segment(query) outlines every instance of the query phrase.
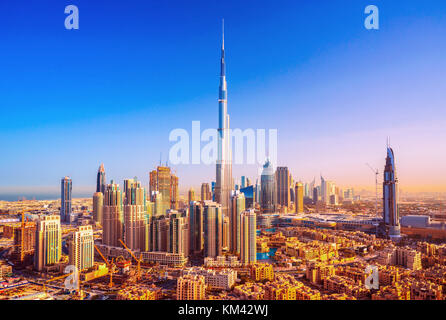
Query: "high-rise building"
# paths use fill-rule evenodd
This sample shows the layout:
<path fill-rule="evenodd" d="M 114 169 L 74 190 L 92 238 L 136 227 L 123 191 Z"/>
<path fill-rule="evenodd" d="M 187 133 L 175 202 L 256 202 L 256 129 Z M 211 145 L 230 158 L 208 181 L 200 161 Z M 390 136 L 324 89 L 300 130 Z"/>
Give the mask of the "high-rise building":
<path fill-rule="evenodd" d="M 255 210 L 252 209 L 244 211 L 241 215 L 241 230 L 240 234 L 241 242 L 241 252 L 240 250 L 241 263 L 244 265 L 248 265 L 256 263 L 256 256 L 257 252 L 256 243 L 256 215 Z"/>
<path fill-rule="evenodd" d="M 168 248 L 168 252 L 177 254 L 181 254 L 186 257 L 189 250 L 188 249 L 188 239 L 187 229 L 186 218 L 181 216 L 181 214 L 177 212 L 171 212 L 170 215 L 169 231 Z"/>
<path fill-rule="evenodd" d="M 388 237 L 397 239 L 400 238 L 400 224 L 399 217 L 398 194 L 398 180 L 396 176 L 395 158 L 392 148 L 388 147 L 387 152 L 386 163 L 384 171 L 383 194 L 383 220 L 386 226 L 386 230 Z"/>
<path fill-rule="evenodd" d="M 239 191 L 234 191 L 231 200 L 230 230 L 230 251 L 234 254 L 240 254 L 240 241 L 241 215 L 245 210 L 245 197 L 244 193 L 240 193 Z"/>
<path fill-rule="evenodd" d="M 95 192 L 93 196 L 93 217 L 94 221 L 102 225 L 103 225 L 103 212 L 104 196 L 102 192 Z"/>
<path fill-rule="evenodd" d="M 142 187 L 140 182 L 133 179 L 124 180 L 124 239 L 122 239 L 131 250 L 139 250 L 143 251 L 145 250 L 146 218 L 146 190 Z"/>
<path fill-rule="evenodd" d="M 205 277 L 201 275 L 185 275 L 178 278 L 177 283 L 177 290 L 176 292 L 177 296 L 177 300 L 205 300 L 206 286 L 205 281 Z"/>
<path fill-rule="evenodd" d="M 190 188 L 188 192 L 188 200 L 189 204 L 194 201 L 196 200 L 195 197 L 195 190 L 192 188 Z"/>
<path fill-rule="evenodd" d="M 171 173 L 171 169 L 166 166 L 158 166 L 156 171 L 155 169 L 149 173 L 149 194 L 152 195 L 156 190 L 162 195 L 162 199 L 165 209 L 177 209 L 179 196 L 178 191 L 178 178 L 175 174 Z"/>
<path fill-rule="evenodd" d="M 179 192 L 178 191 L 179 180 L 177 176 L 173 174 L 171 176 L 170 199 L 170 208 L 175 210 L 178 209 Z"/>
<path fill-rule="evenodd" d="M 212 200 L 212 195 L 209 184 L 207 183 L 202 183 L 201 188 L 201 201 L 208 201 Z"/>
<path fill-rule="evenodd" d="M 53 265 L 59 262 L 61 258 L 62 250 L 61 223 L 60 225 L 61 216 L 56 215 L 49 215 L 45 216 L 41 216 L 37 222 L 36 235 L 36 241 L 34 263 L 35 267 L 38 271 L 42 271 L 45 267 Z"/>
<path fill-rule="evenodd" d="M 123 197 L 122 192 L 118 184 L 111 183 L 106 186 L 105 191 L 104 199 L 103 216 L 103 230 L 102 243 L 109 246 L 120 247 L 121 245 L 118 239 L 123 239 L 123 228 L 124 224 L 123 207 Z"/>
<path fill-rule="evenodd" d="M 240 189 L 240 193 L 243 193 L 245 197 L 245 207 L 248 208 L 254 208 L 256 201 L 256 193 L 255 186 L 251 185 L 244 188 Z"/>
<path fill-rule="evenodd" d="M 246 182 L 246 178 L 247 177 L 243 176 L 241 178 L 241 188 L 245 188 L 247 186 Z"/>
<path fill-rule="evenodd" d="M 277 199 L 277 204 L 278 204 L 284 207 L 289 207 L 290 205 L 290 190 L 291 182 L 290 175 L 289 171 L 287 167 L 277 167 L 276 173 L 276 177 Z"/>
<path fill-rule="evenodd" d="M 203 214 L 204 236 L 204 257 L 216 257 L 222 255 L 223 243 L 223 221 L 222 210 L 221 205 L 214 202 L 207 201 L 204 205 Z"/>
<path fill-rule="evenodd" d="M 298 213 L 303 213 L 304 211 L 303 202 L 304 204 L 304 188 L 302 183 L 299 182 L 295 184 L 295 212 Z"/>
<path fill-rule="evenodd" d="M 79 229 L 73 233 L 73 237 L 69 242 L 69 264 L 76 266 L 79 271 L 93 267 L 94 263 L 94 243 L 93 230 L 91 225 L 77 227 Z"/>
<path fill-rule="evenodd" d="M 106 180 L 106 176 L 105 169 L 103 164 L 101 164 L 98 170 L 97 177 L 97 183 L 96 192 L 100 192 L 104 194 L 105 192 Z"/>
<path fill-rule="evenodd" d="M 230 198 L 233 184 L 232 173 L 232 153 L 230 147 L 230 119 L 227 110 L 227 88 L 225 64 L 224 33 L 224 26 L 223 29 L 223 36 L 221 54 L 220 87 L 219 85 L 219 113 L 218 136 L 218 155 L 216 165 L 215 201 L 221 204 L 221 208 L 224 216 L 229 216 L 229 210 Z"/>
<path fill-rule="evenodd" d="M 168 252 L 169 231 L 170 219 L 163 215 L 161 216 L 157 216 L 153 218 L 150 227 L 150 236 L 149 251 L 162 252 Z"/>
<path fill-rule="evenodd" d="M 60 213 L 61 221 L 68 222 L 73 222 L 71 221 L 70 221 L 72 214 L 72 182 L 71 178 L 67 177 L 61 179 L 61 206 Z"/>
<path fill-rule="evenodd" d="M 20 265 L 24 266 L 32 264 L 32 262 L 35 250 L 36 230 L 36 222 L 24 222 L 23 227 L 14 228 L 14 245 L 12 255 L 12 259 L 16 265 Z"/>
<path fill-rule="evenodd" d="M 270 161 L 268 159 L 263 167 L 261 178 L 261 198 L 260 200 L 262 213 L 274 213 L 276 205 L 276 189 L 275 182 L 276 182 L 274 170 Z"/>
<path fill-rule="evenodd" d="M 227 251 L 229 250 L 230 242 L 230 225 L 229 216 L 223 216 L 222 219 L 222 247 L 223 251 Z"/>
<path fill-rule="evenodd" d="M 204 239 L 203 216 L 203 205 L 199 202 L 191 202 L 190 205 L 189 214 L 190 248 L 190 254 L 196 254 L 202 252 L 204 245 Z"/>
<path fill-rule="evenodd" d="M 321 200 L 324 204 L 328 204 L 329 202 L 329 185 L 328 185 L 326 180 L 321 176 L 321 183 L 320 187 L 321 193 Z"/>

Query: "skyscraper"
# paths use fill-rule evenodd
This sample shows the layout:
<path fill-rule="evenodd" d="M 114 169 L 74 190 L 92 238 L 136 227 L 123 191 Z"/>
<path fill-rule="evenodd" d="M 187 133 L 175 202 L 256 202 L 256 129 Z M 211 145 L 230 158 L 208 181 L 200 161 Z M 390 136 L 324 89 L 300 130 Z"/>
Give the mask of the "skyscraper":
<path fill-rule="evenodd" d="M 188 200 L 189 204 L 194 201 L 196 200 L 195 197 L 195 190 L 192 188 L 190 188 L 188 192 Z"/>
<path fill-rule="evenodd" d="M 61 225 L 60 223 L 61 217 L 57 215 L 49 215 L 47 216 L 41 216 L 37 222 L 35 256 L 34 261 L 35 267 L 38 271 L 42 271 L 45 267 L 53 265 L 60 261 L 62 252 L 62 242 Z"/>
<path fill-rule="evenodd" d="M 103 216 L 103 233 L 102 240 L 103 244 L 110 246 L 120 247 L 121 245 L 118 239 L 123 239 L 123 224 L 124 220 L 123 213 L 123 199 L 122 192 L 118 184 L 111 183 L 107 185 L 105 191 L 104 199 Z"/>
<path fill-rule="evenodd" d="M 398 180 L 396 176 L 396 171 L 394 153 L 392 149 L 388 146 L 387 151 L 386 163 L 384 171 L 383 194 L 383 219 L 386 226 L 386 231 L 388 236 L 393 239 L 397 239 L 400 238 L 399 205 L 398 207 Z"/>
<path fill-rule="evenodd" d="M 175 210 L 178 209 L 178 203 L 179 195 L 178 190 L 179 180 L 177 176 L 173 174 L 171 174 L 171 178 L 170 195 L 170 208 Z"/>
<path fill-rule="evenodd" d="M 230 199 L 232 188 L 232 154 L 230 148 L 230 123 L 229 116 L 227 112 L 227 88 L 225 66 L 224 30 L 224 24 L 223 26 L 223 31 L 221 55 L 220 85 L 219 88 L 219 114 L 218 137 L 218 154 L 216 168 L 215 201 L 221 204 L 223 215 L 228 216 Z"/>
<path fill-rule="evenodd" d="M 241 230 L 240 234 L 241 242 L 241 251 L 240 255 L 242 264 L 245 265 L 256 263 L 256 256 L 257 252 L 256 245 L 256 215 L 255 210 L 251 209 L 244 211 L 241 215 Z"/>
<path fill-rule="evenodd" d="M 276 177 L 277 199 L 277 204 L 278 204 L 284 207 L 289 207 L 290 205 L 290 190 L 291 182 L 290 175 L 289 171 L 287 167 L 277 167 L 276 173 Z"/>
<path fill-rule="evenodd" d="M 241 219 L 241 215 L 245 210 L 245 197 L 244 193 L 240 193 L 239 191 L 235 191 L 232 196 L 231 203 L 230 227 L 230 251 L 234 254 L 240 254 L 240 241 Z"/>
<path fill-rule="evenodd" d="M 303 205 L 304 195 L 304 189 L 303 184 L 299 182 L 295 184 L 295 212 L 298 213 L 303 213 L 304 211 Z"/>
<path fill-rule="evenodd" d="M 71 202 L 72 200 L 72 182 L 71 178 L 67 177 L 61 179 L 61 206 L 60 213 L 61 221 L 68 222 L 72 222 L 70 221 L 72 210 Z"/>
<path fill-rule="evenodd" d="M 165 210 L 170 209 L 176 209 L 178 202 L 178 178 L 175 174 L 171 173 L 171 169 L 166 166 L 158 166 L 156 170 L 151 171 L 149 174 L 149 194 L 153 195 L 156 190 L 162 195 L 162 199 Z"/>
<path fill-rule="evenodd" d="M 203 215 L 204 235 L 204 257 L 216 257 L 222 255 L 223 241 L 223 219 L 221 205 L 214 202 L 207 201 L 204 205 Z"/>
<path fill-rule="evenodd" d="M 98 170 L 97 177 L 97 183 L 96 192 L 100 192 L 104 194 L 105 193 L 106 179 L 106 175 L 105 171 L 104 166 L 105 165 L 101 164 Z"/>
<path fill-rule="evenodd" d="M 141 187 L 141 183 L 133 179 L 124 180 L 125 191 L 124 198 L 124 239 L 122 239 L 129 248 L 133 250 L 138 250 L 145 251 L 145 241 L 146 207 L 145 209 L 146 201 L 146 194 L 145 189 Z"/>
<path fill-rule="evenodd" d="M 243 176 L 241 178 L 241 187 L 239 188 L 245 188 L 247 186 L 246 183 L 246 178 L 247 177 Z"/>
<path fill-rule="evenodd" d="M 187 227 L 185 219 L 187 218 L 181 216 L 179 212 L 171 212 L 170 215 L 169 231 L 168 246 L 168 252 L 177 254 L 181 254 L 187 257 L 188 251 L 187 244 L 188 244 L 186 231 Z"/>
<path fill-rule="evenodd" d="M 73 233 L 73 237 L 69 242 L 69 264 L 76 266 L 79 271 L 93 267 L 94 261 L 94 244 L 93 231 L 92 226 L 89 225 L 85 226 L 80 226 L 77 231 Z"/>
<path fill-rule="evenodd" d="M 204 245 L 203 212 L 203 208 L 201 202 L 193 202 L 189 203 L 190 207 L 189 212 L 189 227 L 190 237 L 189 235 L 190 241 L 190 253 L 195 254 L 202 252 Z"/>
<path fill-rule="evenodd" d="M 207 183 L 202 183 L 201 188 L 201 201 L 205 201 L 212 200 L 212 196 L 209 184 Z"/>
<path fill-rule="evenodd" d="M 274 171 L 271 163 L 268 159 L 263 167 L 261 178 L 261 198 L 260 200 L 262 213 L 274 213 L 275 209 L 276 201 L 276 188 L 275 183 L 276 181 Z"/>
<path fill-rule="evenodd" d="M 94 221 L 102 225 L 103 223 L 103 210 L 104 196 L 102 192 L 95 192 L 93 196 L 93 217 Z"/>

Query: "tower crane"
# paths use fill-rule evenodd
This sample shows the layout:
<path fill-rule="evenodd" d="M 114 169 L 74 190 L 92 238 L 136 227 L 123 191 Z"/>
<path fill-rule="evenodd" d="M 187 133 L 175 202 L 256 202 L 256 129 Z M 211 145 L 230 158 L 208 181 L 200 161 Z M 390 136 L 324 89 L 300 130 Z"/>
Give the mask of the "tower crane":
<path fill-rule="evenodd" d="M 370 164 L 367 163 L 366 165 L 374 172 L 375 176 L 375 190 L 376 194 L 375 205 L 375 215 L 378 216 L 378 179 L 379 173 L 378 169 L 373 168 Z"/>
<path fill-rule="evenodd" d="M 101 252 L 95 244 L 94 247 L 98 253 L 104 261 L 108 267 L 109 269 L 110 280 L 109 283 L 109 288 L 112 288 L 113 286 L 113 274 L 115 271 L 115 265 L 113 259 L 112 260 L 110 263 Z"/>
<path fill-rule="evenodd" d="M 141 253 L 139 259 L 135 256 L 133 252 L 131 251 L 121 239 L 119 239 L 119 241 L 124 247 L 131 255 L 137 262 L 137 279 L 139 280 L 141 277 L 141 263 L 142 255 Z"/>

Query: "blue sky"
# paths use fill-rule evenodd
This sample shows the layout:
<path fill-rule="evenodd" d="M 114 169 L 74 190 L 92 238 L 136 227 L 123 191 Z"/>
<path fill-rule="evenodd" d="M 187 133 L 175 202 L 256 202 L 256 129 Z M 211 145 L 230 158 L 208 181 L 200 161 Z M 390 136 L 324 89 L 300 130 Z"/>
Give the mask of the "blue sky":
<path fill-rule="evenodd" d="M 232 128 L 278 128 L 278 164 L 289 166 L 294 176 L 305 181 L 321 174 L 341 185 L 373 186 L 374 177 L 364 163 L 369 163 L 381 170 L 384 165 L 386 136 L 390 136 L 395 151 L 401 187 L 446 190 L 445 140 L 446 62 L 446 3 L 442 1 L 364 1 L 360 0 L 282 1 L 135 1 L 85 1 L 5 0 L 0 3 L 0 71 L 0 108 L 3 120 L 0 129 L 0 193 L 50 189 L 58 190 L 61 176 L 70 175 L 76 192 L 93 190 L 96 172 L 101 162 L 105 164 L 108 179 L 119 180 L 136 176 L 146 184 L 148 180 L 147 174 L 159 161 L 161 152 L 164 163 L 172 143 L 168 139 L 170 131 L 176 128 L 190 129 L 192 120 L 200 120 L 202 129 L 216 127 L 219 62 L 221 35 L 221 19 L 225 18 L 226 54 L 229 98 L 228 106 Z M 214 166 L 175 166 L 182 189 L 214 180 Z M 364 8 L 371 3 L 380 8 L 380 30 L 366 30 Z M 70 4 L 79 6 L 80 30 L 66 30 L 64 8 Z M 233 167 L 236 178 L 243 174 L 256 178 L 257 167 Z"/>

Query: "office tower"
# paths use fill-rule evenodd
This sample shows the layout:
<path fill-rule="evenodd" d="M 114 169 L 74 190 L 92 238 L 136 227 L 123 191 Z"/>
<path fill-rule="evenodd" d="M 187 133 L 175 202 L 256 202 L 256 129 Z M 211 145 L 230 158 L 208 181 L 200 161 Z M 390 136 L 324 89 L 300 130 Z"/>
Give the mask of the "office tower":
<path fill-rule="evenodd" d="M 329 202 L 329 187 L 326 180 L 321 176 L 321 183 L 320 188 L 321 196 L 321 200 L 324 204 L 328 204 Z"/>
<path fill-rule="evenodd" d="M 304 204 L 304 188 L 302 183 L 299 182 L 295 184 L 295 212 L 298 213 L 303 213 L 304 211 L 303 202 Z"/>
<path fill-rule="evenodd" d="M 220 203 L 224 217 L 229 215 L 229 205 L 233 182 L 232 179 L 232 155 L 230 147 L 230 129 L 229 116 L 227 112 L 227 88 L 225 68 L 224 30 L 223 26 L 223 36 L 221 54 L 221 70 L 219 92 L 219 114 L 218 137 L 218 154 L 216 168 L 215 202 Z"/>
<path fill-rule="evenodd" d="M 309 185 L 310 184 L 306 183 L 304 185 L 304 197 L 310 198 L 311 197 Z"/>
<path fill-rule="evenodd" d="M 251 185 L 244 188 L 240 189 L 240 193 L 243 193 L 245 197 L 245 206 L 247 209 L 250 208 L 254 208 L 256 201 L 256 193 L 255 186 Z"/>
<path fill-rule="evenodd" d="M 149 174 L 150 181 L 149 182 L 149 193 L 152 195 L 156 190 L 162 195 L 162 199 L 164 206 L 166 210 L 170 208 L 172 209 L 176 209 L 178 202 L 178 177 L 171 173 L 171 169 L 168 167 L 158 166 L 156 170 L 151 171 Z"/>
<path fill-rule="evenodd" d="M 91 225 L 77 227 L 79 229 L 73 233 L 73 236 L 69 243 L 69 264 L 76 266 L 79 271 L 93 267 L 94 263 L 94 243 L 93 230 Z"/>
<path fill-rule="evenodd" d="M 165 207 L 165 203 L 163 200 L 162 195 L 160 192 L 156 191 L 154 191 L 151 197 L 154 204 L 154 215 L 152 215 L 156 217 L 160 216 L 164 216 L 166 213 L 167 208 Z"/>
<path fill-rule="evenodd" d="M 317 203 L 319 199 L 318 189 L 319 188 L 315 187 L 313 189 L 313 194 L 312 198 L 314 203 L 316 204 Z"/>
<path fill-rule="evenodd" d="M 36 230 L 36 222 L 25 222 L 22 227 L 14 228 L 14 237 L 12 257 L 14 264 L 24 266 L 32 264 L 32 262 L 35 250 Z"/>
<path fill-rule="evenodd" d="M 148 250 L 158 252 L 168 252 L 169 231 L 170 219 L 163 215 L 164 216 L 158 216 L 153 218 L 151 224 L 150 229 L 150 246 Z"/>
<path fill-rule="evenodd" d="M 46 267 L 51 266 L 59 262 L 62 254 L 62 248 L 61 225 L 60 223 L 61 217 L 57 215 L 49 215 L 45 216 L 41 216 L 37 222 L 36 235 L 36 241 L 34 263 L 35 267 L 38 271 L 42 271 Z"/>
<path fill-rule="evenodd" d="M 72 182 L 71 178 L 67 177 L 61 179 L 61 207 L 60 211 L 61 221 L 66 222 L 72 222 L 70 221 L 72 214 L 72 208 L 71 204 L 72 198 Z"/>
<path fill-rule="evenodd" d="M 104 166 L 105 165 L 101 164 L 98 170 L 97 177 L 97 183 L 96 192 L 100 192 L 104 194 L 105 190 L 106 182 L 106 175 L 105 171 Z"/>
<path fill-rule="evenodd" d="M 276 189 L 275 182 L 276 182 L 274 170 L 270 161 L 268 159 L 263 167 L 263 170 L 261 176 L 261 207 L 262 213 L 274 213 L 275 209 L 276 201 Z"/>
<path fill-rule="evenodd" d="M 135 179 L 129 179 L 124 181 L 124 238 L 122 239 L 131 250 L 139 250 L 144 251 L 145 247 L 145 235 L 146 227 L 145 229 L 146 217 L 146 193 L 140 182 Z"/>
<path fill-rule="evenodd" d="M 290 175 L 289 171 L 287 167 L 278 167 L 276 171 L 276 177 L 277 199 L 277 204 L 278 204 L 284 207 L 289 207 L 290 205 L 290 190 L 291 182 Z"/>
<path fill-rule="evenodd" d="M 244 212 L 246 203 L 244 193 L 240 193 L 239 191 L 234 191 L 231 200 L 230 230 L 230 249 L 231 253 L 236 254 L 240 254 L 240 236 L 241 220 L 240 222 L 242 212 Z"/>
<path fill-rule="evenodd" d="M 201 203 L 196 201 L 190 203 L 189 218 L 190 243 L 190 254 L 196 254 L 201 253 L 204 247 L 204 240 L 203 217 L 203 207 Z"/>
<path fill-rule="evenodd" d="M 171 203 L 170 205 L 170 208 L 175 210 L 178 209 L 178 204 L 179 194 L 178 190 L 179 180 L 177 176 L 173 174 L 171 176 L 170 199 Z"/>
<path fill-rule="evenodd" d="M 315 200 L 314 195 L 315 181 L 315 177 L 309 185 L 309 187 L 310 197 L 314 200 L 312 201 L 317 202 L 318 199 L 316 198 Z"/>
<path fill-rule="evenodd" d="M 249 178 L 246 178 L 246 183 L 245 187 L 251 186 L 251 182 Z"/>
<path fill-rule="evenodd" d="M 224 251 L 228 251 L 230 246 L 230 224 L 229 217 L 227 216 L 223 216 L 222 219 L 222 248 Z"/>
<path fill-rule="evenodd" d="M 177 300 L 205 300 L 206 296 L 205 297 L 206 290 L 205 277 L 201 275 L 190 275 L 188 274 L 178 278 L 177 283 L 177 291 L 176 289 Z"/>
<path fill-rule="evenodd" d="M 211 183 L 212 200 L 214 203 L 215 201 L 215 187 L 216 183 L 214 182 Z"/>
<path fill-rule="evenodd" d="M 94 221 L 102 225 L 103 225 L 103 212 L 104 196 L 102 192 L 95 192 L 93 196 L 93 217 Z M 104 190 L 105 192 L 105 187 Z"/>
<path fill-rule="evenodd" d="M 214 202 L 207 201 L 209 202 L 205 202 L 203 212 L 204 238 L 204 257 L 216 257 L 222 255 L 223 239 L 223 221 L 222 210 L 221 205 Z"/>
<path fill-rule="evenodd" d="M 182 254 L 183 256 L 187 256 L 188 251 L 186 247 L 187 241 L 185 231 L 187 227 L 186 224 L 185 217 L 182 217 L 180 213 L 176 212 L 172 212 L 170 215 L 169 231 L 168 246 L 168 252 L 178 254 Z"/>
<path fill-rule="evenodd" d="M 194 201 L 195 201 L 195 192 L 193 188 L 190 188 L 188 192 L 188 200 L 189 204 Z"/>
<path fill-rule="evenodd" d="M 251 209 L 244 211 L 241 215 L 241 233 L 240 231 L 241 245 L 240 252 L 241 262 L 243 265 L 247 265 L 256 263 L 256 256 L 257 252 L 256 243 L 256 215 L 255 210 Z"/>
<path fill-rule="evenodd" d="M 118 184 L 111 183 L 107 185 L 105 189 L 104 199 L 103 216 L 103 230 L 102 243 L 109 246 L 120 247 L 121 245 L 118 239 L 123 239 L 123 224 L 124 220 L 123 213 L 123 197 L 122 192 Z"/>
<path fill-rule="evenodd" d="M 246 182 L 246 178 L 247 177 L 243 176 L 241 178 L 241 188 L 245 188 L 247 186 Z"/>
<path fill-rule="evenodd" d="M 331 194 L 330 197 L 330 205 L 338 205 L 338 195 L 336 194 Z"/>
<path fill-rule="evenodd" d="M 400 238 L 399 206 L 398 203 L 398 180 L 396 176 L 396 171 L 394 153 L 391 147 L 387 147 L 387 152 L 386 163 L 384 171 L 383 194 L 383 219 L 386 226 L 386 230 L 389 237 L 393 239 L 397 239 Z"/>
<path fill-rule="evenodd" d="M 208 201 L 212 200 L 212 196 L 209 184 L 207 183 L 202 183 L 201 188 L 201 201 Z"/>

